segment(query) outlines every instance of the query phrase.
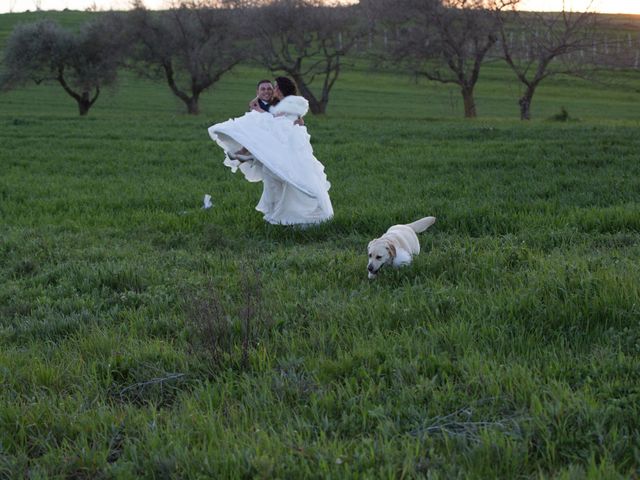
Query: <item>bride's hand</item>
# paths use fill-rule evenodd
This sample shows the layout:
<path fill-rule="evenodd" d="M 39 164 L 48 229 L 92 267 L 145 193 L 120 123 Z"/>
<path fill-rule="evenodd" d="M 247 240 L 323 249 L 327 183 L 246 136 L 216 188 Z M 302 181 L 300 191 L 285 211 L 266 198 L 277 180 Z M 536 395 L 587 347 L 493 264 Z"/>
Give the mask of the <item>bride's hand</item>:
<path fill-rule="evenodd" d="M 258 98 L 256 97 L 249 102 L 249 109 L 261 112 L 265 112 L 264 111 L 260 106 L 258 102 Z"/>

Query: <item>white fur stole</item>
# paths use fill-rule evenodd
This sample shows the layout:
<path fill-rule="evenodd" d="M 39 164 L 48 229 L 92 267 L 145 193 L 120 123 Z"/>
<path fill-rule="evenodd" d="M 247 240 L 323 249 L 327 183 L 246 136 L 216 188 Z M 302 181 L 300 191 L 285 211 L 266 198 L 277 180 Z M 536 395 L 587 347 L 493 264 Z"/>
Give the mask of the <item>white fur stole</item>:
<path fill-rule="evenodd" d="M 304 116 L 307 112 L 309 107 L 308 102 L 305 98 L 301 96 L 289 95 L 281 100 L 279 103 L 270 109 L 270 113 L 274 114 L 283 113 L 287 115 L 294 115 L 298 117 Z"/>

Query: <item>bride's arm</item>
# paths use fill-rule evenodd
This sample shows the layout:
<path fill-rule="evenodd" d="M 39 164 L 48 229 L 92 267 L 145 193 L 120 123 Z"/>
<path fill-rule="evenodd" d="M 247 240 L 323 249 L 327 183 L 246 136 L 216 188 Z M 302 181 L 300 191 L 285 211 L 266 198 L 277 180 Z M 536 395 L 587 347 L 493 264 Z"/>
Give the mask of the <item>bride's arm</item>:
<path fill-rule="evenodd" d="M 292 122 L 296 125 L 303 126 L 306 124 L 305 123 L 302 116 L 299 116 Z M 296 115 L 294 114 L 289 114 L 286 112 L 278 112 L 272 115 L 275 117 L 279 117 L 287 115 Z"/>
<path fill-rule="evenodd" d="M 304 126 L 305 124 L 302 116 L 308 111 L 308 103 L 303 97 L 289 96 L 282 100 L 273 108 L 269 111 L 276 117 L 285 116 L 291 120 L 295 125 Z"/>

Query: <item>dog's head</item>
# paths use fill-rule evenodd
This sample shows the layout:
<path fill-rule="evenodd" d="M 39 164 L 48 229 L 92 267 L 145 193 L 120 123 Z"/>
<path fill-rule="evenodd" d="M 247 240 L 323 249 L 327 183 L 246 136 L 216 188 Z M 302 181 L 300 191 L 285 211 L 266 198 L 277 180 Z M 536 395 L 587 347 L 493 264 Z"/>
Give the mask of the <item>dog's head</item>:
<path fill-rule="evenodd" d="M 371 241 L 368 245 L 368 264 L 367 268 L 368 272 L 368 278 L 373 279 L 384 265 L 392 264 L 396 254 L 396 249 L 392 242 L 386 239 L 379 238 Z"/>

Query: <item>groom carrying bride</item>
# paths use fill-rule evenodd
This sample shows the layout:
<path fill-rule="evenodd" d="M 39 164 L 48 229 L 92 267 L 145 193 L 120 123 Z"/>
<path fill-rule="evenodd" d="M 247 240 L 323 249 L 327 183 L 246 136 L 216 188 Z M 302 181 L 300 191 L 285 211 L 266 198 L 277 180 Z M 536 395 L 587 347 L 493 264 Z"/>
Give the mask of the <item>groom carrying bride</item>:
<path fill-rule="evenodd" d="M 263 182 L 263 193 L 256 209 L 264 214 L 264 219 L 271 224 L 287 225 L 320 223 L 333 217 L 333 210 L 328 193 L 330 186 L 325 174 L 323 165 L 315 158 L 307 131 L 298 121 L 308 110 L 308 101 L 297 94 L 295 83 L 287 77 L 278 77 L 275 82 L 272 99 L 267 102 L 269 88 L 262 80 L 258 85 L 258 99 L 269 104 L 269 113 L 257 106 L 245 115 L 212 126 L 208 129 L 210 137 L 227 153 L 224 164 L 236 172 L 238 168 L 249 182 Z M 247 151 L 246 158 L 241 158 L 240 151 Z"/>
<path fill-rule="evenodd" d="M 260 80 L 257 85 L 256 97 L 249 102 L 249 109 L 263 113 L 264 112 L 270 112 L 270 108 L 276 105 L 279 101 L 278 97 L 274 97 L 274 88 L 270 80 Z M 304 120 L 300 115 L 293 123 L 301 126 L 305 125 Z"/>

